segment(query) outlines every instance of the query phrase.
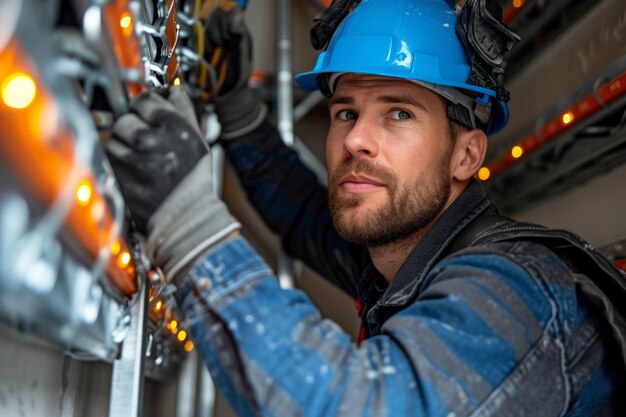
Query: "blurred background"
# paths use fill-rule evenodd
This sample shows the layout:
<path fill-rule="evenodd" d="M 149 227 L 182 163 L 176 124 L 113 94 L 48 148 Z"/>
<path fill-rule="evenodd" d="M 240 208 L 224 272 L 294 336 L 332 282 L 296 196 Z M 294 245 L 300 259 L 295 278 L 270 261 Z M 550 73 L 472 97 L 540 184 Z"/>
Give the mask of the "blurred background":
<path fill-rule="evenodd" d="M 202 42 L 203 23 L 217 1 L 205 0 L 0 0 L 0 323 L 0 416 L 166 416 L 187 417 L 232 416 L 232 411 L 215 390 L 195 351 L 169 289 L 143 253 L 143 242 L 129 226 L 124 204 L 102 150 L 115 117 L 124 113 L 131 98 L 148 89 L 167 90 L 171 85 L 183 84 L 193 98 L 210 142 L 220 131 L 210 103 L 218 81 L 219 59 L 205 59 Z M 511 93 L 509 126 L 490 140 L 487 160 L 478 175 L 487 192 L 507 216 L 575 231 L 611 258 L 620 268 L 626 268 L 626 191 L 626 2 L 621 0 L 500 0 L 505 23 L 523 38 L 509 55 L 505 84 Z M 314 17 L 330 3 L 316 0 L 241 0 L 254 43 L 253 86 L 259 90 L 286 142 L 295 148 L 315 173 L 325 182 L 325 136 L 328 125 L 327 102 L 320 94 L 303 91 L 292 82 L 294 74 L 312 69 L 317 54 L 310 45 L 309 33 Z M 304 290 L 323 312 L 354 337 L 359 323 L 352 301 L 298 262 L 285 258 L 278 240 L 263 224 L 246 199 L 233 172 L 216 145 L 214 154 L 219 190 L 235 216 L 242 220 L 244 233 L 286 284 Z"/>

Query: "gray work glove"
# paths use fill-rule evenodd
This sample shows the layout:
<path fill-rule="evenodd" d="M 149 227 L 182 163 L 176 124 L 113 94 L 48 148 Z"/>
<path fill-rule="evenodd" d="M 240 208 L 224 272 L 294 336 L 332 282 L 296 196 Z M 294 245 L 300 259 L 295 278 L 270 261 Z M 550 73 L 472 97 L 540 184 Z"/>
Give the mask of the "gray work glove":
<path fill-rule="evenodd" d="M 253 130 L 260 125 L 266 115 L 267 110 L 255 91 L 248 87 L 248 81 L 250 77 L 252 68 L 252 41 L 243 17 L 243 11 L 234 0 L 220 0 L 209 16 L 206 22 L 205 35 L 207 50 L 206 57 L 207 61 L 215 63 L 218 81 L 220 79 L 218 93 L 214 100 L 215 109 L 222 128 L 221 139 L 232 139 L 243 135 Z"/>
<path fill-rule="evenodd" d="M 210 151 L 198 128 L 192 104 L 181 88 L 173 89 L 168 100 L 155 93 L 141 94 L 131 105 L 130 112 L 119 118 L 114 125 L 113 138 L 106 144 L 106 152 L 119 182 L 122 192 L 138 230 L 147 235 L 147 252 L 154 262 L 163 269 L 168 280 L 172 280 L 208 248 L 241 227 L 232 216 L 213 190 Z"/>

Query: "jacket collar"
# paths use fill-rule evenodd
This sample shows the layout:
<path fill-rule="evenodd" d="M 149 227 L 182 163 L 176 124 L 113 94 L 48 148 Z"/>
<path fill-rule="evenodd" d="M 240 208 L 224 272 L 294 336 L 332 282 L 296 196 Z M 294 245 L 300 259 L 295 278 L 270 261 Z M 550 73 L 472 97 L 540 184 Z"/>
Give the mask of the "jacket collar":
<path fill-rule="evenodd" d="M 363 279 L 359 287 L 362 300 L 370 302 L 382 295 L 378 300 L 378 304 L 399 307 L 406 304 L 415 298 L 426 275 L 446 251 L 460 231 L 475 218 L 492 207 L 484 192 L 481 184 L 474 179 L 463 192 L 438 219 L 410 253 L 384 292 L 380 287 L 382 276 L 372 265 L 365 270 Z"/>

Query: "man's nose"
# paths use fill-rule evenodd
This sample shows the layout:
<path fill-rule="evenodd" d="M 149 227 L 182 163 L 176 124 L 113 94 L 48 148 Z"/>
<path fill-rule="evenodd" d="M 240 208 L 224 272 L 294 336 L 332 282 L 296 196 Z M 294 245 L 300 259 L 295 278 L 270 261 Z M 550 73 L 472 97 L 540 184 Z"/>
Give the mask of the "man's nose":
<path fill-rule="evenodd" d="M 377 138 L 377 130 L 376 125 L 370 118 L 366 117 L 360 116 L 356 121 L 347 135 L 344 140 L 344 147 L 348 153 L 357 158 L 361 157 L 372 158 L 378 154 L 379 144 Z"/>

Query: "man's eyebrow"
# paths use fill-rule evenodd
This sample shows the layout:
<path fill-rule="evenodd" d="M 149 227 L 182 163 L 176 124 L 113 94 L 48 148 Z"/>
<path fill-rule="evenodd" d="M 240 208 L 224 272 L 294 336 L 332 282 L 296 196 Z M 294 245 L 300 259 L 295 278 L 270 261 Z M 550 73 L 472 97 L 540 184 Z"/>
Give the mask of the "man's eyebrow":
<path fill-rule="evenodd" d="M 390 104 L 405 104 L 413 106 L 418 108 L 425 112 L 429 112 L 426 106 L 420 101 L 410 96 L 406 95 L 383 95 L 385 96 L 380 96 L 376 98 L 376 102 Z"/>
<path fill-rule="evenodd" d="M 406 95 L 384 95 L 376 98 L 376 102 L 380 103 L 391 104 L 404 104 L 413 106 L 420 109 L 425 112 L 429 112 L 425 105 L 420 101 L 410 96 Z M 339 104 L 354 104 L 355 101 L 353 97 L 347 96 L 333 96 L 329 102 L 329 107 Z"/>
<path fill-rule="evenodd" d="M 353 104 L 354 102 L 354 98 L 349 96 L 338 96 L 334 95 L 329 101 L 328 107 L 329 106 L 330 107 L 334 105 L 341 104 Z"/>

